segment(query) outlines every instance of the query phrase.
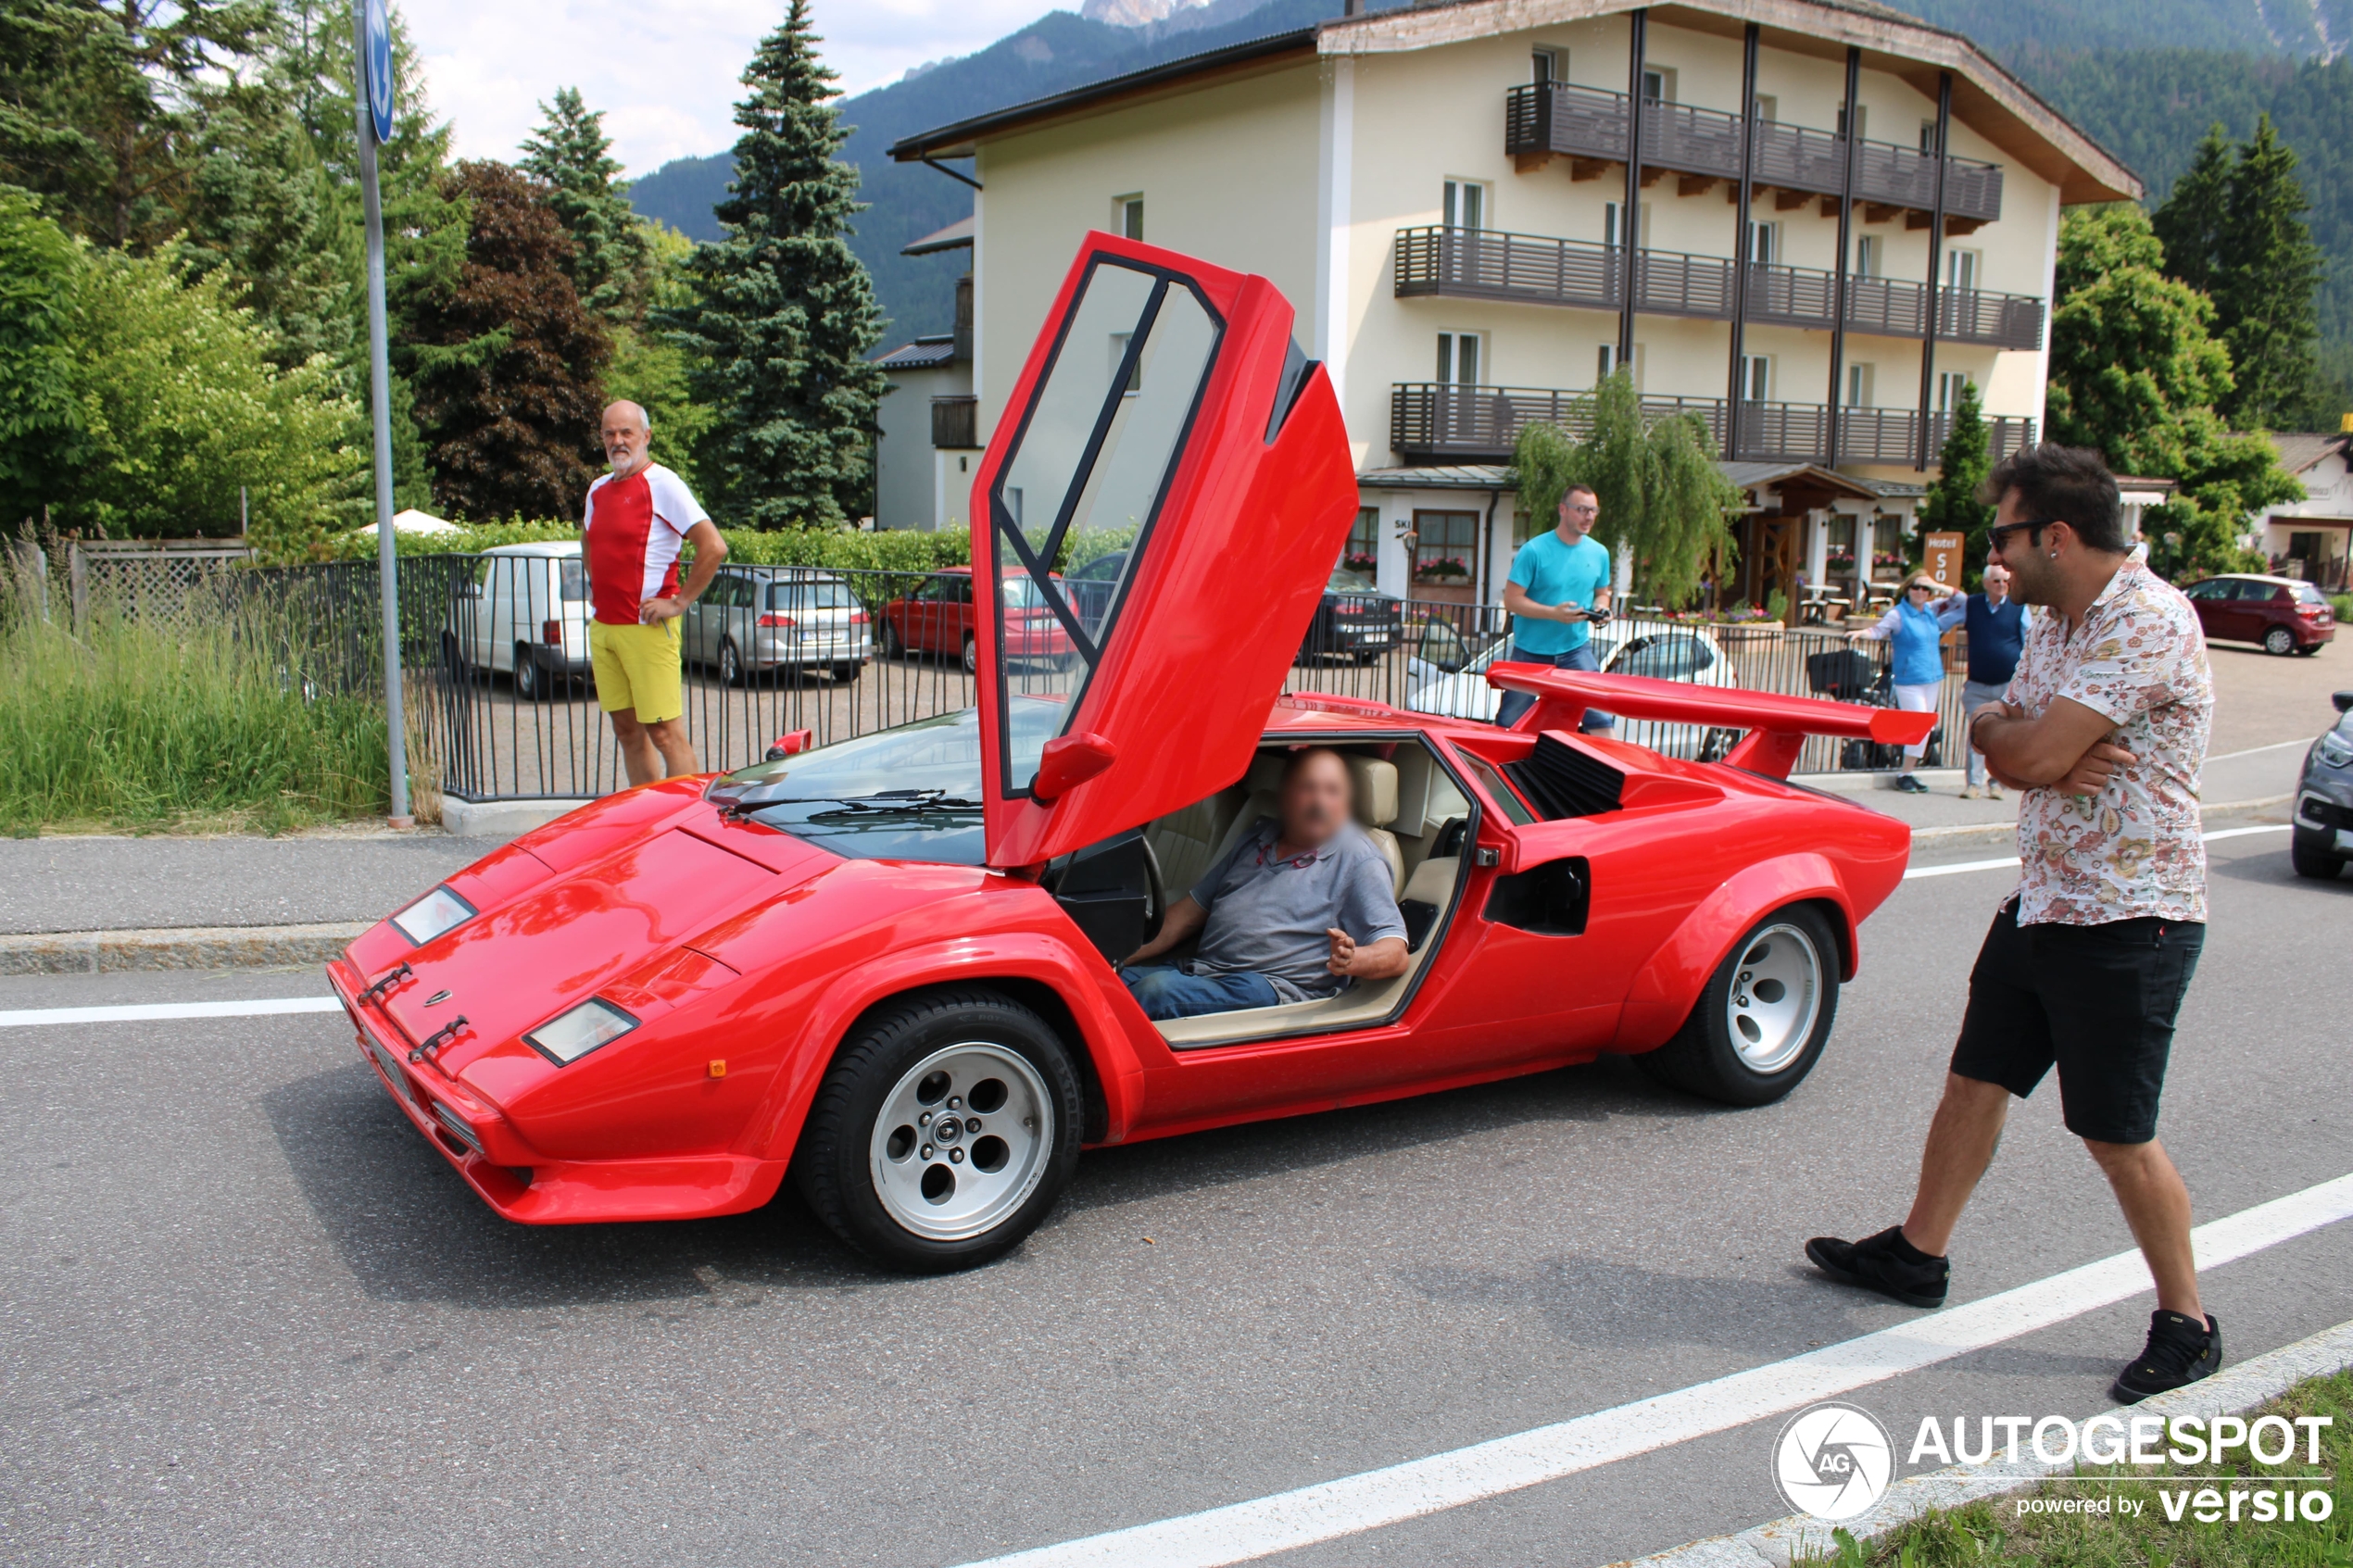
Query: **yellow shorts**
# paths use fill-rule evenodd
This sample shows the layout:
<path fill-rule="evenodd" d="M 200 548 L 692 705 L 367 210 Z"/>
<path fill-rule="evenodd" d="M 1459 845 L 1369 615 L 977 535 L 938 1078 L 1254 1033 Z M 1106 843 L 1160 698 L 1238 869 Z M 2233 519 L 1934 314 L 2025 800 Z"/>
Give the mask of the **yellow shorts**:
<path fill-rule="evenodd" d="M 657 625 L 617 625 L 593 621 L 588 628 L 592 667 L 600 707 L 609 713 L 633 709 L 640 723 L 656 723 L 683 717 L 683 696 L 680 619 L 673 618 Z"/>

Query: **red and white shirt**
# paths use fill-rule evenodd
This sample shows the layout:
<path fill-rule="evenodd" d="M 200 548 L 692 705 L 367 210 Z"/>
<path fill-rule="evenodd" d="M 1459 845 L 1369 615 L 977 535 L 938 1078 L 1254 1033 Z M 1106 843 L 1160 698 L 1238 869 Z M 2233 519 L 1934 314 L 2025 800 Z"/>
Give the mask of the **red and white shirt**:
<path fill-rule="evenodd" d="M 589 486 L 584 518 L 585 550 L 595 620 L 607 624 L 638 624 L 646 599 L 673 596 L 679 588 L 677 564 L 683 538 L 693 526 L 710 519 L 683 481 L 664 466 L 650 464 L 625 478 L 605 474 Z"/>

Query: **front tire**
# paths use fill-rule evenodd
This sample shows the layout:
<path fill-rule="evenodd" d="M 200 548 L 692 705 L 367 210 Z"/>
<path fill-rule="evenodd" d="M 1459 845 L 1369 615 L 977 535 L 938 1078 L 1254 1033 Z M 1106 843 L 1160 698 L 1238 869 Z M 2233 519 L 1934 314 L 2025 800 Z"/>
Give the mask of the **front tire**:
<path fill-rule="evenodd" d="M 836 663 L 832 668 L 831 678 L 837 684 L 847 684 L 860 679 L 865 670 L 863 660 Z"/>
<path fill-rule="evenodd" d="M 818 1089 L 792 1163 L 797 1185 L 812 1210 L 845 1243 L 880 1264 L 907 1273 L 943 1273 L 986 1263 L 1018 1245 L 1055 1205 L 1075 1172 L 1082 1132 L 1078 1073 L 1052 1029 L 1034 1011 L 991 991 L 975 989 L 928 993 L 887 1007 L 847 1043 Z"/>
<path fill-rule="evenodd" d="M 2294 634 L 2285 626 L 2274 626 L 2267 631 L 2263 638 L 2262 645 L 2267 653 L 2276 657 L 2284 657 L 2296 652 L 2296 646 Z"/>
<path fill-rule="evenodd" d="M 1633 1058 L 1636 1066 L 1656 1082 L 1727 1104 L 1752 1108 L 1780 1100 L 1800 1084 L 1818 1060 L 1832 1028 L 1838 997 L 1838 946 L 1827 922 L 1816 908 L 1796 904 L 1768 915 L 1736 943 L 1705 985 L 1681 1029 L 1664 1047 Z"/>
<path fill-rule="evenodd" d="M 2291 837 L 2291 864 L 2296 874 L 2301 877 L 2325 881 L 2337 879 L 2343 869 L 2346 859 L 2333 851 L 2331 835 L 2309 835 L 2301 832 L 2293 832 Z"/>

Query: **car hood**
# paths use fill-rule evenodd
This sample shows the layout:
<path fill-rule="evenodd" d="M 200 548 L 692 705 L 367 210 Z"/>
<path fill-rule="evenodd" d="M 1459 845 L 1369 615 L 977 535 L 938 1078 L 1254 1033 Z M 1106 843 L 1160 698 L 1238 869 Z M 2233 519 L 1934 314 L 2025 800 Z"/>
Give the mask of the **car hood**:
<path fill-rule="evenodd" d="M 483 900 L 487 885 L 500 879 L 487 863 L 449 884 L 476 902 L 477 914 L 446 935 L 402 955 L 410 972 L 384 996 L 381 1008 L 413 1047 L 464 1021 L 436 1049 L 436 1065 L 501 1100 L 523 1080 L 541 1077 L 547 1065 L 520 1036 L 600 993 L 644 1021 L 694 990 L 725 983 L 734 972 L 691 947 L 695 935 L 840 863 L 832 853 L 772 830 L 727 822 L 705 806 L 577 861 L 502 899 Z M 365 958 L 355 945 L 354 960 L 379 974 L 390 969 L 393 954 L 378 940 Z M 370 935 L 404 942 L 387 924 Z"/>

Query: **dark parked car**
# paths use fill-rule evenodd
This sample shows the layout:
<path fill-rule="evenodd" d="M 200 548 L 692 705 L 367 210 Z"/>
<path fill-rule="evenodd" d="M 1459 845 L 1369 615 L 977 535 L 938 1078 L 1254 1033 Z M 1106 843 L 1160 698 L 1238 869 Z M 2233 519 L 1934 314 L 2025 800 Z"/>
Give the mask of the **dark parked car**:
<path fill-rule="evenodd" d="M 1301 649 L 1300 662 L 1305 663 L 1327 657 L 1346 658 L 1359 663 L 1370 663 L 1403 644 L 1403 600 L 1380 592 L 1370 579 L 1346 569 L 1334 569 Z"/>
<path fill-rule="evenodd" d="M 2209 578 L 2189 585 L 2184 592 L 2196 606 L 2208 640 L 2258 643 L 2273 655 L 2312 655 L 2334 638 L 2334 619 L 2330 602 L 2316 585 L 2295 579 L 2250 574 L 2232 574 Z"/>
<path fill-rule="evenodd" d="M 1327 657 L 1340 657 L 1368 663 L 1403 644 L 1403 601 L 1380 592 L 1371 580 L 1346 569 L 1335 569 L 1300 650 L 1301 664 Z M 1073 608 L 1086 626 L 1099 625 L 1108 610 L 1127 560 L 1126 551 L 1101 556 L 1072 571 L 1066 580 Z"/>
<path fill-rule="evenodd" d="M 2292 867 L 2299 875 L 2334 880 L 2353 854 L 2353 691 L 2339 691 L 2332 696 L 2339 717 L 2334 726 L 2319 737 L 2308 754 L 2297 792 L 2291 842 Z"/>

